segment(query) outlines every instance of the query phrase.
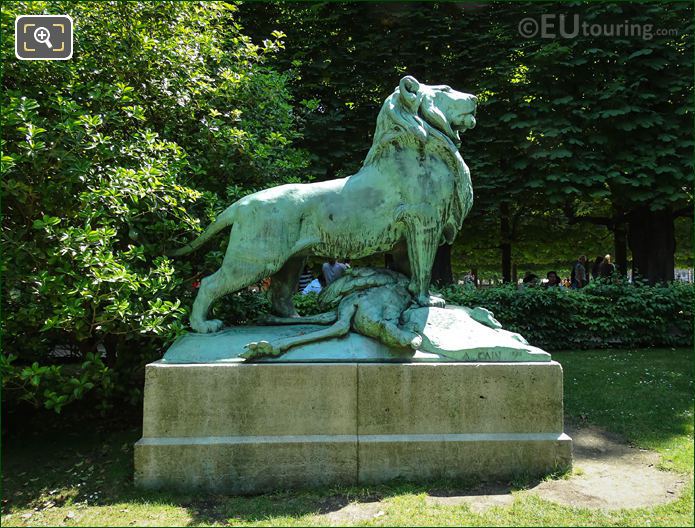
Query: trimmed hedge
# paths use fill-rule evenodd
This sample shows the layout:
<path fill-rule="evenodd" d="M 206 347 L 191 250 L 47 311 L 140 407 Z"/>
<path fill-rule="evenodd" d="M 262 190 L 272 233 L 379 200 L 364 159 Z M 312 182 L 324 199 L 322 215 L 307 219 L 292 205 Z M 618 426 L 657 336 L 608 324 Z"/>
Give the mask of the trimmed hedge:
<path fill-rule="evenodd" d="M 629 284 L 592 283 L 580 290 L 534 287 L 518 289 L 511 285 L 477 289 L 459 286 L 446 288 L 439 292 L 449 303 L 468 306 L 482 306 L 492 311 L 505 329 L 520 333 L 532 344 L 547 350 L 646 347 L 685 347 L 693 345 L 693 303 L 695 299 L 695 288 L 692 284 L 676 283 L 666 286 L 636 286 Z M 251 322 L 270 308 L 261 294 L 231 296 L 238 305 L 237 311 L 246 315 L 238 318 L 234 323 Z M 302 316 L 320 312 L 316 294 L 294 296 L 295 307 Z"/>
<path fill-rule="evenodd" d="M 695 288 L 692 284 L 676 283 L 666 286 L 654 286 L 623 284 L 592 283 L 580 290 L 534 287 L 518 289 L 512 285 L 477 289 L 459 286 L 448 287 L 438 292 L 451 304 L 470 306 L 482 306 L 492 311 L 505 329 L 522 334 L 531 344 L 548 350 L 647 347 L 685 347 L 693 345 L 693 303 L 695 299 Z M 270 308 L 266 300 L 260 294 L 246 294 L 242 296 L 234 296 L 238 311 L 247 316 L 237 318 L 236 323 L 251 322 Z M 296 295 L 294 299 L 297 310 L 302 316 L 320 312 L 316 293 L 305 296 Z"/>
<path fill-rule="evenodd" d="M 470 306 L 482 306 L 492 311 L 505 329 L 522 334 L 531 344 L 548 350 L 598 348 L 657 347 L 685 347 L 693 345 L 693 303 L 695 290 L 692 284 L 676 283 L 665 286 L 650 286 L 623 284 L 593 283 L 580 290 L 534 287 L 519 289 L 509 286 L 475 289 L 468 287 L 449 287 L 440 292 L 449 303 Z"/>

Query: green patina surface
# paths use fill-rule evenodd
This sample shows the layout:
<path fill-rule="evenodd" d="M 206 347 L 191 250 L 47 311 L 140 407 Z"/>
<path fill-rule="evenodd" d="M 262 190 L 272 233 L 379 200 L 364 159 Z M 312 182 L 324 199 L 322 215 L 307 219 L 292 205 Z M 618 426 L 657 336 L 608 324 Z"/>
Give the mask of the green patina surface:
<path fill-rule="evenodd" d="M 550 354 L 530 345 L 525 345 L 502 334 L 494 335 L 496 343 L 462 346 L 457 349 L 436 351 L 436 347 L 429 344 L 420 350 L 391 348 L 375 340 L 351 332 L 344 336 L 300 345 L 279 356 L 265 356 L 257 358 L 257 362 L 283 363 L 326 362 L 547 362 L 551 360 Z M 220 363 L 248 361 L 241 355 L 247 352 L 246 345 L 251 342 L 266 339 L 282 339 L 298 337 L 324 329 L 318 325 L 298 325 L 290 327 L 275 327 L 271 329 L 261 326 L 236 327 L 212 334 L 188 334 L 174 343 L 164 355 L 163 362 L 180 364 L 193 363 Z"/>
<path fill-rule="evenodd" d="M 164 357 L 165 362 L 180 363 L 238 362 L 248 360 L 279 362 L 396 361 L 435 362 L 461 361 L 550 361 L 550 354 L 530 345 L 519 335 L 503 330 L 490 311 L 482 308 L 450 307 L 421 307 L 407 288 L 408 278 L 396 272 L 372 268 L 359 268 L 349 271 L 326 288 L 318 298 L 326 312 L 312 316 L 287 318 L 272 316 L 265 321 L 271 326 L 238 327 L 211 334 L 189 334 L 173 344 Z"/>
<path fill-rule="evenodd" d="M 452 243 L 472 205 L 473 196 L 469 170 L 459 152 L 460 132 L 475 127 L 476 97 L 444 86 L 428 86 L 407 75 L 384 103 L 378 117 L 372 146 L 359 172 L 346 178 L 315 183 L 282 185 L 247 196 L 230 206 L 195 240 L 172 255 L 182 255 L 195 250 L 217 233 L 232 226 L 228 247 L 221 269 L 203 280 L 192 309 L 191 327 L 201 333 L 218 331 L 224 326 L 220 320 L 207 320 L 209 306 L 217 298 L 239 290 L 271 275 L 270 297 L 273 313 L 281 317 L 297 315 L 291 299 L 307 256 L 362 258 L 380 252 L 393 252 L 395 269 L 410 277 L 406 287 L 420 306 L 443 306 L 443 300 L 429 296 L 430 275 L 437 247 L 443 243 Z"/>
<path fill-rule="evenodd" d="M 521 336 L 503 330 L 492 314 L 483 308 L 444 307 L 444 300 L 429 294 L 431 270 L 438 245 L 452 243 L 472 205 L 473 195 L 469 170 L 459 153 L 460 132 L 475 127 L 476 97 L 444 86 L 427 86 L 407 75 L 384 103 L 377 119 L 373 144 L 359 172 L 346 178 L 309 184 L 284 185 L 255 193 L 231 205 L 195 240 L 172 254 L 182 255 L 195 250 L 220 231 L 231 227 L 229 244 L 221 269 L 203 280 L 191 313 L 191 327 L 200 334 L 220 332 L 223 322 L 206 318 L 212 301 L 271 275 L 269 295 L 273 314 L 264 321 L 267 326 L 231 329 L 213 336 L 189 335 L 176 342 L 164 357 L 167 362 L 266 361 L 550 361 L 550 355 L 528 344 Z M 363 268 L 352 270 L 324 289 L 320 297 L 325 313 L 307 317 L 298 317 L 291 300 L 307 256 L 360 258 L 387 251 L 394 256 L 394 270 Z"/>

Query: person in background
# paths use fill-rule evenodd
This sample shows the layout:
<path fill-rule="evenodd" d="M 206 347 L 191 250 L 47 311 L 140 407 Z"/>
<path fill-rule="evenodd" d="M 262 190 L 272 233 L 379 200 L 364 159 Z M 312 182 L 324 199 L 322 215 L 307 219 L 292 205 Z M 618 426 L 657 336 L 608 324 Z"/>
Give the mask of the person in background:
<path fill-rule="evenodd" d="M 271 278 L 269 277 L 265 277 L 267 278 L 262 279 L 260 285 L 260 291 L 265 292 L 269 290 L 271 283 Z"/>
<path fill-rule="evenodd" d="M 585 255 L 581 255 L 578 259 L 573 265 L 572 269 L 571 278 L 571 288 L 576 289 L 583 288 L 588 283 L 587 276 L 587 272 L 586 267 L 587 259 Z"/>
<path fill-rule="evenodd" d="M 473 270 L 471 270 L 462 278 L 464 286 L 471 287 L 475 287 L 477 282 L 477 280 L 475 274 Z"/>
<path fill-rule="evenodd" d="M 323 264 L 322 269 L 322 273 L 325 280 L 325 284 L 328 285 L 330 284 L 342 275 L 348 266 L 344 263 L 338 262 L 333 258 Z"/>
<path fill-rule="evenodd" d="M 522 287 L 526 287 L 539 285 L 538 284 L 538 276 L 530 271 L 527 271 L 524 276 L 522 280 Z"/>
<path fill-rule="evenodd" d="M 546 276 L 547 281 L 544 285 L 545 288 L 558 287 L 563 290 L 565 287 L 557 273 L 557 272 L 553 271 L 549 271 Z"/>
<path fill-rule="evenodd" d="M 595 280 L 599 278 L 600 274 L 600 267 L 604 259 L 605 258 L 601 256 L 597 256 L 594 261 L 591 268 L 591 280 Z"/>
<path fill-rule="evenodd" d="M 313 292 L 319 294 L 326 285 L 323 275 L 319 275 L 319 277 L 310 282 L 301 292 L 303 296 Z"/>
<path fill-rule="evenodd" d="M 615 265 L 611 261 L 611 257 L 608 253 L 603 259 L 600 265 L 599 270 L 600 277 L 603 279 L 607 279 L 611 278 L 614 274 L 615 270 Z"/>
<path fill-rule="evenodd" d="M 313 275 L 309 266 L 306 264 L 302 273 L 299 278 L 298 285 L 298 291 L 303 292 L 304 290 L 314 279 Z"/>

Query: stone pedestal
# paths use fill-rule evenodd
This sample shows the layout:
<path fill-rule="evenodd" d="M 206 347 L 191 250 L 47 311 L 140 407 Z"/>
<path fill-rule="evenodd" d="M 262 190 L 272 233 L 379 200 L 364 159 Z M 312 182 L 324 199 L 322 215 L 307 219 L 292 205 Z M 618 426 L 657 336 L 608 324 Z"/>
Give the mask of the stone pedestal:
<path fill-rule="evenodd" d="M 170 364 L 156 362 L 147 366 L 142 439 L 135 444 L 135 484 L 147 488 L 171 488 L 237 493 L 256 493 L 283 488 L 378 483 L 397 478 L 418 481 L 472 477 L 493 478 L 542 474 L 571 467 L 571 439 L 563 433 L 562 368 L 556 361 L 541 363 L 418 363 Z"/>

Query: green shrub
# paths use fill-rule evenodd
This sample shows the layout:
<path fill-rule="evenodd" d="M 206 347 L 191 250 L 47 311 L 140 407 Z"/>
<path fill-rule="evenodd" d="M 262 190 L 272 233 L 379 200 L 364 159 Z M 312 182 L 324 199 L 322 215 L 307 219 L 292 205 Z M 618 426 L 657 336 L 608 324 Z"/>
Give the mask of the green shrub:
<path fill-rule="evenodd" d="M 562 290 L 554 288 L 529 287 L 520 290 L 513 286 L 484 288 L 478 289 L 459 287 L 446 288 L 442 293 L 448 302 L 469 306 L 482 306 L 491 310 L 506 329 L 520 333 L 532 344 L 550 350 L 577 348 L 691 346 L 693 341 L 693 311 L 694 289 L 692 284 L 674 283 L 667 286 L 636 286 L 624 283 L 618 284 L 593 283 L 580 290 Z"/>
<path fill-rule="evenodd" d="M 223 236 L 205 252 L 175 261 L 163 256 L 166 249 L 184 244 L 230 202 L 257 188 L 297 180 L 306 164 L 306 155 L 290 146 L 297 136 L 286 77 L 264 64 L 282 45 L 280 32 L 256 46 L 240 31 L 233 4 L 196 2 L 152 3 L 3 2 L 1 32 L 11 36 L 17 14 L 67 13 L 75 20 L 75 55 L 70 61 L 16 61 L 13 38 L 3 39 L 2 141 L 2 273 L 3 395 L 58 411 L 73 400 L 89 396 L 105 405 L 115 396 L 137 401 L 142 363 L 159 357 L 166 346 L 185 328 L 194 292 L 193 282 L 219 267 L 225 242 Z M 264 301 L 242 295 L 216 307 L 232 322 L 249 319 Z M 66 350 L 80 360 L 80 368 L 56 365 L 56 349 Z"/>
<path fill-rule="evenodd" d="M 318 298 L 318 293 L 312 292 L 305 295 L 299 294 L 295 295 L 293 301 L 298 313 L 303 316 L 313 315 L 323 312 L 319 307 Z"/>
<path fill-rule="evenodd" d="M 270 313 L 270 303 L 266 293 L 245 290 L 225 296 L 217 301 L 211 310 L 212 317 L 218 317 L 223 319 L 226 325 L 236 325 L 253 324 L 262 316 Z M 302 316 L 313 315 L 321 312 L 318 302 L 318 294 L 312 292 L 306 295 L 295 294 L 293 301 L 298 314 Z"/>
<path fill-rule="evenodd" d="M 121 392 L 120 396 L 129 397 L 132 404 L 140 401 L 140 390 L 135 388 L 124 392 L 125 385 L 117 386 L 117 372 L 107 367 L 97 353 L 88 353 L 81 365 L 71 368 L 55 365 L 41 365 L 37 362 L 25 367 L 18 367 L 12 364 L 17 358 L 13 355 L 0 355 L 0 375 L 2 376 L 3 388 L 9 394 L 38 407 L 42 406 L 59 414 L 64 406 L 83 397 L 90 392 L 96 397 L 98 409 L 103 410 L 108 408 L 115 393 Z"/>

